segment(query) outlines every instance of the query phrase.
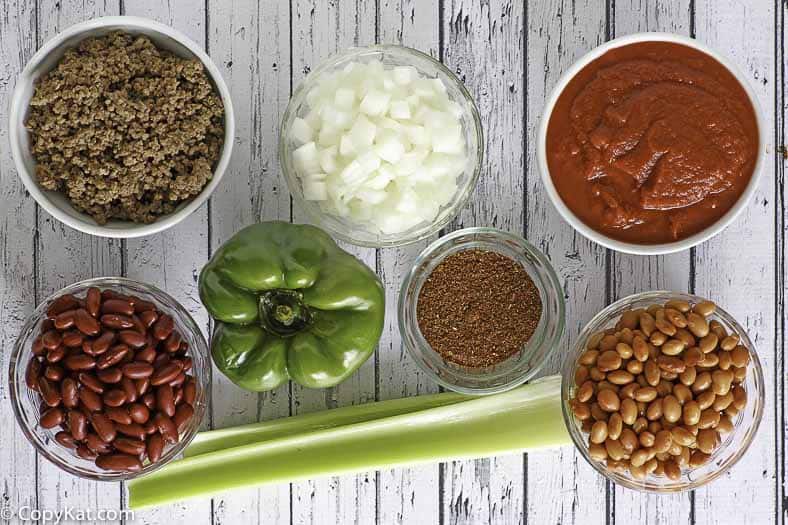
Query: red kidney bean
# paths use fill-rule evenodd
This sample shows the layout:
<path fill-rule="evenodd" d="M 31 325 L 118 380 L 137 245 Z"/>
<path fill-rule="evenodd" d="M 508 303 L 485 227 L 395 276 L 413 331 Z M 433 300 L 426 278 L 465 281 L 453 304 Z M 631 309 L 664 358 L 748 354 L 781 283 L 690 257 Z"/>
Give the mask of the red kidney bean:
<path fill-rule="evenodd" d="M 82 346 L 84 337 L 80 332 L 70 331 L 63 334 L 62 341 L 63 345 L 69 348 L 73 348 Z"/>
<path fill-rule="evenodd" d="M 70 433 L 66 431 L 59 431 L 55 436 L 55 440 L 62 446 L 69 449 L 74 449 L 78 446 L 76 441 Z"/>
<path fill-rule="evenodd" d="M 183 389 L 181 388 L 174 388 L 174 402 L 176 406 L 178 405 L 182 402 L 183 396 Z"/>
<path fill-rule="evenodd" d="M 120 330 L 132 328 L 134 325 L 132 319 L 126 316 L 115 314 L 106 314 L 101 316 L 101 324 L 108 328 L 115 330 Z"/>
<path fill-rule="evenodd" d="M 180 433 L 184 431 L 186 424 L 190 421 L 194 414 L 194 410 L 191 405 L 185 404 L 179 405 L 173 418 L 173 422 L 176 426 L 178 432 Z"/>
<path fill-rule="evenodd" d="M 100 380 L 99 380 L 93 375 L 87 372 L 83 372 L 78 374 L 77 378 L 82 385 L 88 389 L 98 394 L 102 394 L 104 391 L 104 386 Z"/>
<path fill-rule="evenodd" d="M 46 314 L 48 318 L 52 319 L 62 312 L 76 308 L 79 304 L 75 297 L 71 294 L 65 294 L 53 300 L 48 307 Z"/>
<path fill-rule="evenodd" d="M 173 387 L 178 387 L 182 386 L 185 381 L 186 377 L 185 372 L 181 372 L 168 384 Z"/>
<path fill-rule="evenodd" d="M 79 445 L 76 451 L 77 455 L 82 458 L 88 460 L 94 460 L 99 456 L 85 445 Z"/>
<path fill-rule="evenodd" d="M 142 362 L 134 362 L 123 365 L 122 369 L 123 375 L 132 379 L 141 379 L 150 377 L 153 374 L 154 370 L 153 366 L 148 363 Z"/>
<path fill-rule="evenodd" d="M 157 356 L 153 363 L 152 363 L 155 369 L 160 368 L 171 361 L 171 357 L 165 353 L 161 353 L 157 355 Z"/>
<path fill-rule="evenodd" d="M 33 342 L 31 346 L 32 353 L 36 356 L 41 356 L 45 354 L 47 349 L 44 347 L 41 336 L 38 336 Z"/>
<path fill-rule="evenodd" d="M 180 347 L 181 337 L 177 332 L 173 331 L 170 335 L 164 342 L 164 346 L 166 351 L 173 353 L 178 351 Z"/>
<path fill-rule="evenodd" d="M 101 439 L 110 444 L 116 437 L 117 433 L 115 424 L 103 413 L 98 412 L 93 414 L 92 413 L 91 421 L 93 428 Z"/>
<path fill-rule="evenodd" d="M 144 440 L 138 440 L 130 438 L 120 437 L 113 442 L 113 446 L 118 450 L 127 454 L 138 456 L 141 454 L 145 453 L 146 445 Z"/>
<path fill-rule="evenodd" d="M 97 393 L 93 391 L 88 388 L 83 388 L 79 390 L 79 398 L 85 406 L 90 412 L 96 412 L 101 410 L 103 406 L 103 402 Z"/>
<path fill-rule="evenodd" d="M 114 341 L 116 336 L 114 331 L 106 331 L 99 336 L 93 343 L 93 351 L 95 355 L 100 355 L 107 351 Z"/>
<path fill-rule="evenodd" d="M 73 378 L 67 377 L 61 382 L 61 396 L 63 404 L 66 408 L 75 408 L 78 404 L 78 387 L 77 383 Z"/>
<path fill-rule="evenodd" d="M 149 378 L 145 378 L 141 379 L 135 380 L 135 385 L 137 392 L 139 398 L 146 394 L 150 386 L 150 382 Z"/>
<path fill-rule="evenodd" d="M 66 368 L 73 371 L 82 371 L 94 369 L 96 365 L 96 360 L 92 357 L 85 354 L 79 354 L 66 357 L 64 361 Z"/>
<path fill-rule="evenodd" d="M 130 302 L 120 299 L 107 299 L 101 306 L 101 314 L 119 314 L 127 317 L 134 314 L 134 307 Z"/>
<path fill-rule="evenodd" d="M 183 372 L 187 372 L 191 370 L 193 366 L 193 359 L 190 357 L 186 357 L 182 359 L 183 365 Z"/>
<path fill-rule="evenodd" d="M 100 380 L 105 383 L 111 384 L 115 384 L 121 381 L 123 376 L 121 370 L 116 367 L 112 367 L 96 371 L 97 375 Z"/>
<path fill-rule="evenodd" d="M 48 409 L 41 414 L 39 422 L 42 427 L 48 429 L 53 428 L 63 423 L 64 419 L 64 414 L 62 409 L 58 407 L 54 407 Z"/>
<path fill-rule="evenodd" d="M 149 311 L 156 311 L 156 306 L 151 302 L 139 299 L 140 298 L 131 298 L 134 305 L 135 312 L 139 313 L 143 313 Z"/>
<path fill-rule="evenodd" d="M 63 368 L 55 364 L 51 364 L 45 367 L 44 376 L 51 381 L 56 382 L 60 382 L 65 375 Z"/>
<path fill-rule="evenodd" d="M 148 392 L 142 397 L 142 401 L 145 406 L 151 410 L 155 408 L 156 400 L 155 394 L 152 392 Z"/>
<path fill-rule="evenodd" d="M 144 429 L 141 425 L 136 423 L 133 423 L 128 425 L 120 424 L 116 425 L 117 430 L 122 434 L 138 439 L 143 440 L 146 434 Z"/>
<path fill-rule="evenodd" d="M 96 466 L 104 470 L 119 471 L 136 472 L 142 470 L 142 464 L 138 457 L 127 454 L 114 453 L 112 454 L 101 455 L 95 459 Z"/>
<path fill-rule="evenodd" d="M 41 336 L 41 340 L 44 347 L 49 350 L 53 350 L 57 348 L 61 345 L 62 341 L 62 337 L 60 333 L 54 330 L 50 330 Z"/>
<path fill-rule="evenodd" d="M 87 311 L 93 318 L 97 317 L 100 309 L 102 298 L 100 290 L 94 287 L 92 287 L 87 290 L 85 301 L 85 307 Z"/>
<path fill-rule="evenodd" d="M 133 421 L 129 411 L 124 407 L 108 407 L 104 410 L 107 416 L 113 422 L 127 425 L 132 423 Z"/>
<path fill-rule="evenodd" d="M 105 405 L 112 407 L 119 407 L 125 404 L 126 400 L 126 394 L 123 390 L 119 389 L 108 390 L 103 396 L 102 399 Z"/>
<path fill-rule="evenodd" d="M 93 341 L 89 339 L 84 339 L 81 346 L 82 352 L 95 358 L 98 354 L 95 353 L 93 349 Z"/>
<path fill-rule="evenodd" d="M 138 395 L 136 385 L 133 380 L 127 377 L 123 377 L 121 380 L 121 385 L 126 395 L 126 401 L 130 403 L 137 401 Z"/>
<path fill-rule="evenodd" d="M 89 433 L 85 440 L 88 449 L 97 454 L 105 454 L 110 453 L 112 449 L 111 444 L 105 441 L 98 435 L 94 433 Z"/>
<path fill-rule="evenodd" d="M 145 347 L 147 344 L 147 339 L 145 335 L 133 330 L 122 330 L 118 335 L 119 340 L 130 347 L 137 349 Z"/>
<path fill-rule="evenodd" d="M 71 434 L 77 441 L 81 441 L 85 439 L 87 435 L 88 419 L 85 414 L 78 410 L 70 410 L 68 414 L 68 427 Z"/>
<path fill-rule="evenodd" d="M 134 325 L 133 329 L 147 339 L 147 328 L 142 322 L 137 315 L 132 315 L 131 318 Z"/>
<path fill-rule="evenodd" d="M 159 413 L 154 417 L 153 421 L 163 438 L 170 443 L 177 443 L 179 438 L 176 426 L 175 425 L 170 417 L 163 413 Z"/>
<path fill-rule="evenodd" d="M 150 436 L 147 443 L 147 447 L 146 451 L 148 457 L 151 462 L 155 462 L 160 459 L 163 451 L 164 446 L 164 442 L 163 437 L 159 434 L 155 434 Z"/>
<path fill-rule="evenodd" d="M 149 421 L 145 423 L 143 427 L 146 435 L 151 436 L 149 435 L 157 434 L 158 436 L 158 428 L 156 424 L 154 423 L 152 419 L 149 419 Z"/>
<path fill-rule="evenodd" d="M 138 403 L 134 403 L 129 406 L 129 413 L 130 417 L 134 422 L 139 424 L 143 424 L 147 422 L 150 416 L 150 412 L 148 408 L 144 404 Z"/>
<path fill-rule="evenodd" d="M 84 334 L 90 336 L 95 336 L 99 334 L 101 330 L 101 326 L 97 320 L 89 314 L 87 310 L 83 309 L 78 309 L 74 315 L 74 322 L 78 330 Z"/>
<path fill-rule="evenodd" d="M 156 408 L 171 418 L 174 416 L 175 412 L 174 391 L 170 385 L 165 384 L 156 389 Z"/>
<path fill-rule="evenodd" d="M 150 310 L 142 312 L 138 315 L 141 321 L 146 328 L 151 328 L 158 319 L 158 315 L 154 310 Z"/>
<path fill-rule="evenodd" d="M 57 347 L 48 351 L 46 356 L 46 360 L 51 363 L 56 363 L 61 361 L 65 357 L 66 353 L 65 348 L 61 346 Z"/>
<path fill-rule="evenodd" d="M 136 360 L 150 364 L 154 362 L 157 356 L 157 352 L 155 347 L 148 345 L 142 350 L 137 353 L 135 357 Z"/>
<path fill-rule="evenodd" d="M 151 385 L 158 386 L 173 381 L 181 372 L 183 367 L 182 363 L 176 362 L 170 362 L 158 368 L 151 377 Z"/>
<path fill-rule="evenodd" d="M 75 322 L 75 318 L 76 310 L 70 310 L 63 312 L 56 316 L 53 321 L 54 328 L 58 330 L 63 330 L 68 329 L 74 326 Z"/>
<path fill-rule="evenodd" d="M 26 385 L 31 389 L 38 390 L 38 380 L 41 375 L 42 363 L 36 357 L 30 358 L 30 360 L 26 369 L 25 378 Z"/>
<path fill-rule="evenodd" d="M 162 314 L 153 326 L 152 331 L 153 337 L 158 340 L 162 341 L 168 338 L 172 332 L 174 328 L 174 323 L 172 317 L 166 314 Z"/>
<path fill-rule="evenodd" d="M 130 350 L 128 346 L 124 344 L 119 344 L 111 348 L 106 352 L 100 356 L 97 362 L 97 368 L 101 370 L 114 366 L 121 362 L 126 355 Z"/>
<path fill-rule="evenodd" d="M 188 404 L 193 406 L 195 402 L 196 396 L 196 384 L 193 379 L 190 378 L 183 388 L 184 394 L 183 398 L 184 402 Z"/>
<path fill-rule="evenodd" d="M 124 297 L 120 294 L 110 289 L 106 289 L 102 291 L 101 292 L 102 300 L 106 300 L 116 298 L 120 298 Z"/>
<path fill-rule="evenodd" d="M 55 407 L 59 405 L 62 399 L 59 389 L 54 386 L 54 384 L 44 377 L 40 377 L 38 381 L 38 389 L 45 404 L 50 407 Z"/>

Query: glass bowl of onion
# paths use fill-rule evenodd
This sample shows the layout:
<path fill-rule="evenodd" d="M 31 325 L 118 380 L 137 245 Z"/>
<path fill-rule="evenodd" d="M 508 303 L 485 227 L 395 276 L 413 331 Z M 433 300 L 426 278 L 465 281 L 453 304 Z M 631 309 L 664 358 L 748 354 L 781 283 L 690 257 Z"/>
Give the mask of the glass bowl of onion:
<path fill-rule="evenodd" d="M 372 247 L 392 247 L 419 241 L 436 233 L 456 216 L 469 197 L 479 176 L 483 154 L 483 134 L 478 110 L 473 99 L 459 78 L 439 61 L 417 50 L 396 45 L 377 45 L 363 48 L 352 48 L 328 59 L 310 72 L 294 93 L 288 105 L 281 125 L 279 146 L 280 160 L 291 194 L 308 219 L 338 238 L 356 245 Z"/>

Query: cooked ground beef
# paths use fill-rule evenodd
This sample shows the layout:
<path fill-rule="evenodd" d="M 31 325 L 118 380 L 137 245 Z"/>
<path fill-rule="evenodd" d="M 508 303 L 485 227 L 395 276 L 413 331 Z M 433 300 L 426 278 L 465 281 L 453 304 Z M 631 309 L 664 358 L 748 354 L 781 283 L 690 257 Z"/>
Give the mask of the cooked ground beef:
<path fill-rule="evenodd" d="M 36 176 L 45 189 L 63 192 L 76 208 L 88 214 L 102 225 L 112 218 L 147 223 L 175 210 L 178 204 L 199 194 L 210 179 L 223 144 L 223 105 L 200 61 L 184 59 L 158 48 L 146 37 L 113 32 L 107 36 L 83 40 L 77 48 L 69 50 L 54 69 L 40 78 L 31 101 L 27 124 L 37 165 Z"/>

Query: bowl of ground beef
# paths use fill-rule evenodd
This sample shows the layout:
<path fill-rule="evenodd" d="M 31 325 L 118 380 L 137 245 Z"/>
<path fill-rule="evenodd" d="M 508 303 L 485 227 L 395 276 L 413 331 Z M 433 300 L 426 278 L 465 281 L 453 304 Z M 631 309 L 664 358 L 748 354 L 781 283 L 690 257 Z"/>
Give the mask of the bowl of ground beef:
<path fill-rule="evenodd" d="M 34 55 L 18 79 L 10 104 L 9 134 L 15 166 L 27 190 L 44 210 L 69 226 L 89 234 L 118 238 L 140 237 L 162 231 L 180 222 L 204 203 L 217 186 L 229 162 L 234 136 L 234 120 L 229 92 L 216 65 L 195 42 L 168 26 L 141 17 L 103 17 L 73 26 L 49 41 Z"/>

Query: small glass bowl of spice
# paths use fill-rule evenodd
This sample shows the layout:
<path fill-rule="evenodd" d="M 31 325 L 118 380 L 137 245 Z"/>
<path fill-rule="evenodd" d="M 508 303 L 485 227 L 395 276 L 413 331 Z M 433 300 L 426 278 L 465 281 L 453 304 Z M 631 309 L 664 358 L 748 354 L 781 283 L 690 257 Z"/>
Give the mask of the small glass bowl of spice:
<path fill-rule="evenodd" d="M 521 237 L 492 228 L 469 228 L 454 232 L 434 242 L 419 255 L 403 283 L 398 306 L 400 328 L 405 347 L 418 366 L 444 387 L 465 394 L 490 394 L 512 389 L 536 375 L 563 334 L 565 305 L 560 284 L 552 267 L 544 255 Z"/>

